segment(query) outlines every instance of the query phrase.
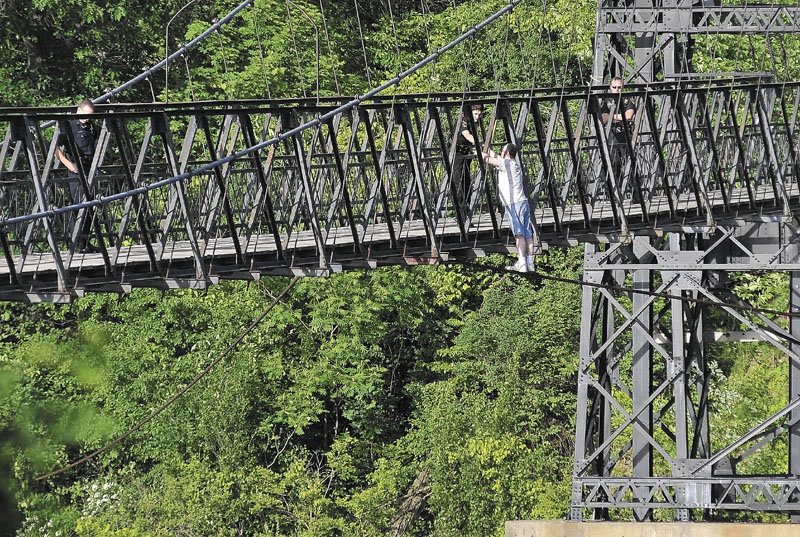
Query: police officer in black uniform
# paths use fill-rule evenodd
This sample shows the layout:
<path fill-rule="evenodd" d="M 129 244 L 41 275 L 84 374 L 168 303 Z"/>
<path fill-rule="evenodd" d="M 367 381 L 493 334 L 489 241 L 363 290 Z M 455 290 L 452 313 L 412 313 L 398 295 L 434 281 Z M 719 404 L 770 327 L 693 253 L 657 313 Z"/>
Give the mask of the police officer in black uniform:
<path fill-rule="evenodd" d="M 475 153 L 475 141 L 469 126 L 469 120 L 465 116 L 459 125 L 456 144 L 456 153 L 454 161 L 452 182 L 456 187 L 458 195 L 456 202 L 457 206 L 461 207 L 465 215 L 471 184 L 471 162 Z M 473 122 L 477 124 L 483 111 L 483 107 L 479 103 L 471 106 Z"/>
<path fill-rule="evenodd" d="M 610 93 L 615 94 L 614 98 L 606 99 L 602 101 L 600 110 L 603 123 L 607 124 L 611 122 L 611 132 L 608 141 L 610 153 L 612 168 L 617 181 L 621 181 L 621 175 L 628 158 L 626 131 L 635 114 L 635 106 L 632 99 L 621 97 L 623 82 L 620 77 L 613 77 L 610 83 L 609 89 Z"/>
<path fill-rule="evenodd" d="M 95 152 L 95 147 L 98 136 L 97 128 L 89 118 L 70 120 L 68 123 L 79 155 L 73 155 L 66 132 L 60 132 L 57 142 L 58 146 L 55 156 L 68 170 L 67 180 L 72 202 L 76 204 L 83 201 L 81 194 L 82 190 L 79 179 L 78 168 L 79 162 L 82 167 L 85 175 L 88 175 Z M 88 239 L 91 228 L 91 213 L 87 210 L 85 214 L 78 245 L 80 252 L 89 249 Z M 92 114 L 95 110 L 92 102 L 84 99 L 77 107 L 77 114 Z M 74 212 L 70 219 L 70 229 L 74 226 L 75 217 Z"/>

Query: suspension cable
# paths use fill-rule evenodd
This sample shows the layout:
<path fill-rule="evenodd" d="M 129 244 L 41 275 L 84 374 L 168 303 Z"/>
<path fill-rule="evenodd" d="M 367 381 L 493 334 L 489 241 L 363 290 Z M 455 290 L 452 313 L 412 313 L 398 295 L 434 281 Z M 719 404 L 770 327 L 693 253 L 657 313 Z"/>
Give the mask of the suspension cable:
<path fill-rule="evenodd" d="M 446 265 L 458 265 L 479 270 L 502 274 L 517 274 L 527 279 L 537 279 L 546 280 L 586 287 L 636 294 L 681 301 L 710 306 L 729 308 L 741 311 L 766 314 L 790 318 L 800 318 L 800 312 L 783 311 L 757 307 L 749 305 L 726 303 L 662 292 L 639 289 L 610 284 L 599 283 L 555 276 L 538 272 L 532 272 L 522 273 L 504 268 L 464 261 L 445 262 Z"/>
<path fill-rule="evenodd" d="M 368 85 L 372 87 L 371 75 L 367 55 L 364 36 L 362 26 L 358 4 L 357 0 L 354 0 L 354 4 L 359 31 L 360 39 L 361 44 L 364 58 L 365 69 L 367 77 Z"/>
<path fill-rule="evenodd" d="M 184 173 L 131 190 L 117 193 L 109 196 L 100 196 L 95 199 L 72 205 L 38 212 L 27 215 L 0 220 L 0 229 L 24 222 L 55 216 L 64 213 L 107 204 L 158 189 L 212 170 L 217 167 L 242 158 L 275 144 L 284 141 L 301 132 L 319 125 L 339 114 L 350 110 L 365 101 L 369 100 L 389 88 L 395 86 L 428 64 L 437 60 L 443 55 L 475 35 L 499 18 L 508 13 L 525 0 L 510 0 L 507 5 L 443 47 L 438 49 L 395 77 L 314 119 L 257 144 Z"/>
<path fill-rule="evenodd" d="M 104 446 L 81 458 L 76 461 L 54 471 L 35 477 L 33 481 L 38 481 L 52 477 L 83 464 L 109 449 L 140 429 L 160 414 L 186 393 L 222 361 L 232 351 L 237 347 L 239 343 L 257 327 L 297 282 L 301 278 L 297 276 L 291 280 L 284 290 L 279 294 L 260 316 L 256 319 L 212 362 L 183 388 L 165 402 L 148 416 Z"/>
<path fill-rule="evenodd" d="M 336 60 L 333 53 L 331 41 L 328 30 L 327 21 L 323 5 L 323 0 L 319 0 L 320 13 L 322 14 L 323 29 L 327 44 L 330 62 L 335 84 L 337 95 L 341 95 L 341 91 L 336 66 Z"/>
<path fill-rule="evenodd" d="M 291 13 L 289 7 L 289 0 L 286 0 L 285 5 L 286 5 L 287 17 L 294 50 L 295 53 L 298 71 L 298 75 L 300 80 L 302 92 L 304 97 L 308 97 L 306 89 L 304 77 L 302 72 L 302 68 L 299 55 L 299 50 L 296 43 L 295 34 L 292 21 Z"/>
<path fill-rule="evenodd" d="M 233 88 L 231 82 L 230 74 L 228 68 L 225 46 L 224 45 L 221 34 L 221 29 L 218 29 L 216 33 L 218 38 L 219 45 L 222 57 L 224 72 L 226 77 L 227 87 L 226 96 L 229 98 L 233 98 Z"/>
<path fill-rule="evenodd" d="M 264 77 L 267 96 L 270 100 L 272 98 L 271 93 L 268 74 L 266 65 L 264 49 L 257 17 L 255 3 L 252 3 L 252 15 L 254 28 L 258 44 L 260 60 Z"/>
<path fill-rule="evenodd" d="M 198 0 L 190 0 L 171 17 L 166 26 L 165 33 L 165 52 L 164 57 L 169 59 L 169 28 L 171 24 L 179 14 L 191 5 Z M 169 62 L 167 62 L 164 67 L 165 73 L 165 102 L 169 102 L 169 78 L 168 80 L 169 72 Z"/>

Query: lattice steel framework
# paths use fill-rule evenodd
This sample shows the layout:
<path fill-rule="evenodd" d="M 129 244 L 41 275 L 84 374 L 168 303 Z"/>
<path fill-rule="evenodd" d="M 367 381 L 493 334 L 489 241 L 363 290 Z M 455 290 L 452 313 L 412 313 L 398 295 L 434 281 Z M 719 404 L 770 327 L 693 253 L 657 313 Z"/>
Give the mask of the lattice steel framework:
<path fill-rule="evenodd" d="M 670 509 L 678 520 L 688 520 L 695 509 L 705 516 L 717 509 L 784 512 L 796 519 L 800 512 L 800 338 L 800 318 L 791 318 L 790 322 L 732 306 L 749 306 L 733 292 L 729 277 L 732 272 L 779 271 L 790 272 L 790 312 L 800 313 L 800 256 L 796 200 L 788 189 L 786 195 L 776 190 L 774 199 L 787 199 L 780 210 L 771 214 L 739 208 L 737 218 L 702 226 L 682 226 L 660 236 L 636 236 L 585 246 L 584 281 L 612 288 L 583 287 L 577 417 L 571 519 L 608 518 L 612 509 L 630 509 L 636 520 L 651 520 L 655 510 Z M 646 82 L 692 77 L 691 50 L 694 35 L 787 33 L 800 31 L 800 7 L 775 5 L 720 6 L 718 2 L 634 0 L 630 2 L 599 0 L 593 81 L 598 84 L 610 75 Z M 744 434 L 733 435 L 734 428 L 715 420 L 721 401 L 714 400 L 708 353 L 710 345 L 738 345 L 743 339 L 766 342 L 788 357 L 786 404 L 772 415 L 765 415 Z M 744 139 L 741 109 L 713 100 L 696 103 L 695 113 L 704 118 L 698 124 L 681 112 L 666 117 L 661 127 L 695 141 L 686 147 L 687 175 L 707 173 L 714 177 L 722 162 L 744 171 L 755 163 Z M 752 108 L 753 120 L 749 127 L 765 136 L 759 149 L 765 173 L 778 177 L 787 172 L 797 177 L 797 145 L 792 141 L 782 154 L 771 136 L 790 124 L 764 112 L 770 109 L 759 104 Z M 787 457 L 776 475 L 747 475 L 747 469 L 762 448 L 770 442 L 785 442 Z M 786 120 L 797 111 L 797 104 L 775 93 L 773 105 Z M 729 440 L 712 442 L 711 427 L 715 424 L 725 428 Z M 631 287 L 645 293 L 621 293 L 612 287 Z M 713 337 L 720 325 L 736 331 Z M 724 171 L 715 183 L 725 190 Z M 658 155 L 667 151 L 656 143 L 652 150 Z M 677 298 L 659 298 L 651 293 L 667 293 Z M 683 111 L 688 109 L 679 100 L 672 103 Z M 683 302 L 680 297 L 698 299 L 704 302 Z M 706 194 L 697 190 L 699 205 Z M 698 148 L 699 138 L 710 143 Z"/>
<path fill-rule="evenodd" d="M 56 133 L 46 133 L 38 126 L 55 118 L 60 132 L 72 116 L 67 110 L 0 110 L 0 121 L 8 126 L 0 149 L 1 299 L 64 301 L 92 290 L 126 291 L 132 286 L 203 287 L 221 278 L 256 278 L 263 274 L 298 272 L 317 274 L 380 263 L 425 262 L 507 248 L 512 242 L 502 215 L 495 208 L 494 185 L 480 159 L 473 163 L 471 189 L 465 205 L 457 201 L 449 178 L 456 149 L 451 132 L 471 102 L 483 102 L 489 113 L 475 128 L 477 140 L 490 140 L 496 150 L 508 139 L 519 144 L 538 242 L 577 244 L 630 237 L 632 233 L 657 235 L 689 222 L 710 227 L 753 211 L 791 216 L 791 205 L 798 195 L 797 120 L 800 85 L 743 85 L 734 87 L 684 83 L 630 88 L 639 107 L 625 151 L 634 156 L 621 171 L 611 167 L 606 131 L 597 112 L 601 94 L 587 93 L 585 88 L 496 94 L 444 95 L 402 96 L 361 106 L 262 150 L 220 165 L 210 164 L 332 109 L 339 101 L 316 103 L 305 101 L 204 103 L 100 107 L 93 117 L 103 126 L 91 169 L 81 171 L 82 196 L 97 206 L 70 211 L 64 171 L 54 158 Z M 91 220 L 91 239 L 99 251 L 85 254 L 75 249 L 85 217 Z M 158 182 L 199 167 L 204 170 L 177 183 Z M 135 189 L 136 195 L 115 200 L 118 193 Z M 39 219 L 25 216 L 45 210 Z"/>
<path fill-rule="evenodd" d="M 587 244 L 584 261 L 584 281 L 632 288 L 645 292 L 666 293 L 676 298 L 663 298 L 647 294 L 627 294 L 608 289 L 587 287 L 583 289 L 577 425 L 571 518 L 580 520 L 591 507 L 596 518 L 606 518 L 610 508 L 631 508 L 637 520 L 648 520 L 655 509 L 674 509 L 678 520 L 689 520 L 689 510 L 732 509 L 800 513 L 800 479 L 798 475 L 800 400 L 797 318 L 787 325 L 773 317 L 737 308 L 748 304 L 733 293 L 728 274 L 741 271 L 791 271 L 791 312 L 800 312 L 800 235 L 794 218 L 750 216 L 738 225 L 699 229 L 690 227 L 657 238 L 637 237 L 628 243 L 616 242 L 601 248 Z M 711 443 L 711 424 L 721 402 L 711 396 L 713 379 L 707 362 L 707 345 L 741 344 L 742 336 L 769 344 L 789 357 L 786 406 L 720 446 Z M 783 474 L 765 476 L 739 475 L 736 467 L 745 466 L 769 441 L 788 442 L 788 456 Z M 720 333 L 720 325 L 745 330 Z M 683 302 L 684 297 L 699 299 L 704 303 Z M 717 334 L 707 318 L 713 312 Z"/>
<path fill-rule="evenodd" d="M 800 5 L 765 4 L 721 5 L 721 0 L 598 0 L 593 77 L 593 84 L 602 84 L 606 74 L 622 76 L 627 80 L 644 83 L 654 81 L 661 77 L 666 80 L 693 74 L 692 57 L 693 40 L 699 35 L 714 37 L 725 34 L 750 35 L 800 33 Z M 730 76 L 736 73 L 703 73 L 704 76 Z"/>

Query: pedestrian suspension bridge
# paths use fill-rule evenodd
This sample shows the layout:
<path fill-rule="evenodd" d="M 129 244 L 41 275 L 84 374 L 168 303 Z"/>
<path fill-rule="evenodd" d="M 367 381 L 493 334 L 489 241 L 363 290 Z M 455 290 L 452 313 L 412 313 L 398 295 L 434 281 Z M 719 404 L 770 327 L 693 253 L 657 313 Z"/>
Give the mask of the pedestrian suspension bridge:
<path fill-rule="evenodd" d="M 91 167 L 78 169 L 81 201 L 72 200 L 65 170 L 55 157 L 60 133 L 75 147 L 67 121 L 80 117 L 73 108 L 0 108 L 0 245 L 0 300 L 66 302 L 93 292 L 129 293 L 135 287 L 203 289 L 223 279 L 255 280 L 267 275 L 326 276 L 343 270 L 462 261 L 515 249 L 507 219 L 498 205 L 494 173 L 477 157 L 472 162 L 469 192 L 461 196 L 451 179 L 456 155 L 455 133 L 464 119 L 475 139 L 475 153 L 513 141 L 520 149 L 537 247 L 585 245 L 578 401 L 570 519 L 604 518 L 628 508 L 636 520 L 651 520 L 655 510 L 667 510 L 680 521 L 716 510 L 775 511 L 800 517 L 800 231 L 796 215 L 800 207 L 800 82 L 782 81 L 770 73 L 694 73 L 690 65 L 695 35 L 789 34 L 800 31 L 800 8 L 793 6 L 731 6 L 678 0 L 617 2 L 599 0 L 592 85 L 471 92 L 380 95 L 416 68 L 364 96 L 142 104 L 99 104 L 91 118 L 101 129 Z M 706 357 L 709 346 L 750 340 L 766 341 L 788 356 L 786 405 L 725 446 L 711 444 L 711 375 Z M 790 272 L 790 322 L 751 307 L 731 291 L 729 272 L 780 271 Z M 620 75 L 636 110 L 626 130 L 623 166 L 613 166 L 612 134 L 600 111 L 611 75 Z M 788 445 L 785 472 L 766 476 L 739 472 L 764 444 L 775 441 Z M 707 330 L 709 311 L 721 312 L 742 329 L 722 335 Z M 457 40 L 456 44 L 510 13 L 522 0 L 516 0 Z M 485 115 L 476 123 L 469 111 L 472 104 L 483 104 Z M 452 42 L 417 66 L 449 52 Z"/>

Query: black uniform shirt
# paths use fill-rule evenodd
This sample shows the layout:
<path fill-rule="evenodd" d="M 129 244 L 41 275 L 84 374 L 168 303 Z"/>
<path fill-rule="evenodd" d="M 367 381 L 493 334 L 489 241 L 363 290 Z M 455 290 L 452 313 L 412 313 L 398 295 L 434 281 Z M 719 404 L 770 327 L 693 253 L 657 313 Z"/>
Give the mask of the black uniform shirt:
<path fill-rule="evenodd" d="M 474 147 L 473 143 L 468 140 L 463 134 L 464 131 L 470 132 L 469 122 L 467 118 L 463 118 L 459 126 L 456 147 L 457 153 L 466 155 L 467 154 L 472 154 Z"/>
<path fill-rule="evenodd" d="M 73 135 L 79 154 L 81 160 L 87 173 L 94 154 L 97 137 L 97 129 L 92 121 L 82 123 L 77 120 L 70 120 L 69 125 Z M 72 155 L 72 151 L 68 142 L 67 132 L 60 132 L 58 139 L 58 145 L 62 147 L 70 160 L 77 163 L 77 159 Z"/>
<path fill-rule="evenodd" d="M 600 114 L 609 114 L 609 119 L 611 122 L 611 130 L 614 136 L 615 142 L 620 143 L 625 143 L 625 133 L 624 129 L 626 124 L 630 126 L 630 121 L 614 121 L 611 118 L 611 109 L 614 108 L 614 114 L 619 114 L 623 115 L 628 111 L 635 111 L 635 106 L 632 99 L 628 98 L 623 98 L 620 104 L 618 99 L 607 98 L 602 100 Z"/>

